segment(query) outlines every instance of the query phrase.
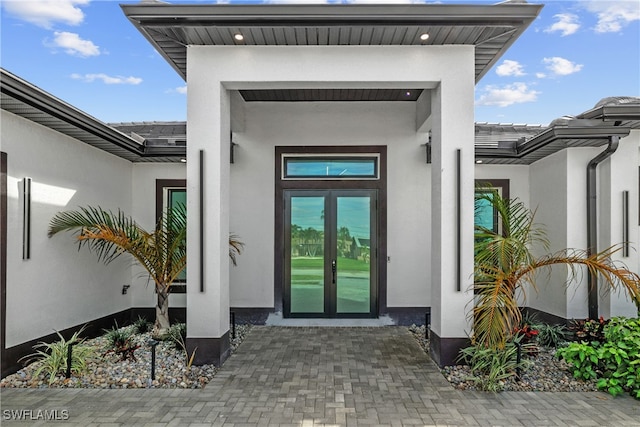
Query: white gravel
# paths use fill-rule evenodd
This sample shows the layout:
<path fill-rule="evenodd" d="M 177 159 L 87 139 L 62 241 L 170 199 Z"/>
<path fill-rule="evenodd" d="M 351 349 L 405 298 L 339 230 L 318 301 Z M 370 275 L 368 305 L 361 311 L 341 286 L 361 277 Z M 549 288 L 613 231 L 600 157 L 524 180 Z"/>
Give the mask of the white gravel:
<path fill-rule="evenodd" d="M 202 388 L 216 375 L 217 369 L 214 365 L 193 366 L 186 368 L 186 356 L 183 350 L 176 349 L 172 342 L 166 341 L 159 343 L 156 348 L 156 357 L 155 380 L 151 382 L 151 349 L 147 343 L 151 337 L 150 333 L 134 335 L 134 341 L 141 347 L 134 352 L 137 361 L 120 361 L 118 356 L 111 354 L 103 355 L 108 349 L 107 342 L 104 336 L 88 340 L 83 343 L 93 347 L 95 355 L 87 362 L 88 370 L 84 374 L 66 379 L 63 374 L 57 376 L 51 386 L 43 373 L 36 377 L 33 374 L 41 362 L 32 363 L 12 375 L 6 377 L 0 381 L 0 387 L 25 388 L 128 388 Z M 231 340 L 232 352 L 238 347 L 250 329 L 250 325 L 236 325 L 236 338 Z M 133 327 L 129 326 L 120 329 L 129 329 Z"/>

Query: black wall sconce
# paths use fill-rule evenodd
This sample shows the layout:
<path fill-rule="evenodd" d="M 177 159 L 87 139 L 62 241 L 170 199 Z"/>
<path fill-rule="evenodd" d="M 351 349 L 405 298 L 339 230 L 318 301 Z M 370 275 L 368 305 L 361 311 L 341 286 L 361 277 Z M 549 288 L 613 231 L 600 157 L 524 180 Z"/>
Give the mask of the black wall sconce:
<path fill-rule="evenodd" d="M 239 145 L 238 144 L 232 141 L 230 143 L 230 163 L 233 164 L 235 163 L 235 147 Z"/>
<path fill-rule="evenodd" d="M 431 142 L 426 142 L 428 143 L 422 144 L 425 148 L 426 164 L 430 164 L 432 163 L 431 148 Z"/>
<path fill-rule="evenodd" d="M 426 164 L 431 164 L 432 162 L 432 134 L 430 130 L 428 133 L 428 138 L 426 143 L 421 145 L 425 147 Z"/>

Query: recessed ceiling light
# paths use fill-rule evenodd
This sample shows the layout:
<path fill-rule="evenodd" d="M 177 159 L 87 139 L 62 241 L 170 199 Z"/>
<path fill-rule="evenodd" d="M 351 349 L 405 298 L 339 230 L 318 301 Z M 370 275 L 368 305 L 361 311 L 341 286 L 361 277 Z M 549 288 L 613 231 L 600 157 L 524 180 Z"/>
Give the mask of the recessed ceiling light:
<path fill-rule="evenodd" d="M 181 157 L 180 162 L 186 163 L 187 162 L 186 158 L 182 158 Z"/>
<path fill-rule="evenodd" d="M 477 164 L 481 164 L 484 162 L 481 160 L 476 160 L 475 163 Z"/>
<path fill-rule="evenodd" d="M 424 41 L 428 39 L 429 38 L 429 34 L 428 33 L 424 33 L 420 35 L 420 39 Z"/>
<path fill-rule="evenodd" d="M 241 41 L 245 38 L 244 37 L 242 34 L 238 33 L 234 35 L 235 40 L 240 41 Z"/>
<path fill-rule="evenodd" d="M 406 91 L 405 95 L 408 97 L 412 96 L 411 95 L 411 91 Z"/>

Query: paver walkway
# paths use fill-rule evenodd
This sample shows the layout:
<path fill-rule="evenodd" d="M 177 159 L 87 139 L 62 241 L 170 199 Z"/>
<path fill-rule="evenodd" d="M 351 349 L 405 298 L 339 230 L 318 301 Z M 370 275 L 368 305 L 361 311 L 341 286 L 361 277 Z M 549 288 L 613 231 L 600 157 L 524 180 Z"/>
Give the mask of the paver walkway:
<path fill-rule="evenodd" d="M 440 425 L 475 426 L 640 426 L 640 403 L 627 396 L 613 398 L 603 393 L 536 393 L 512 392 L 497 394 L 456 391 L 447 383 L 431 360 L 422 351 L 406 328 L 394 327 L 360 328 L 254 327 L 238 350 L 223 366 L 214 379 L 204 390 L 156 389 L 133 390 L 61 389 L 1 389 L 2 425 L 13 426 L 34 424 L 7 420 L 7 410 L 50 410 L 68 411 L 68 420 L 54 422 L 59 425 L 92 426 L 140 425 L 145 426 L 299 426 L 417 426 Z M 34 425 L 46 425 L 50 422 L 38 421 Z"/>

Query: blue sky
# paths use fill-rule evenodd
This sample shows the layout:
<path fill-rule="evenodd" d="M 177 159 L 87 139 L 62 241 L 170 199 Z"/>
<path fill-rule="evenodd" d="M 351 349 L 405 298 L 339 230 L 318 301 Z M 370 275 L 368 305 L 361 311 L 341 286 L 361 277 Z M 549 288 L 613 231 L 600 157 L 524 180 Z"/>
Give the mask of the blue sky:
<path fill-rule="evenodd" d="M 184 82 L 124 16 L 118 4 L 137 2 L 81 0 L 1 0 L 1 35 L 0 66 L 104 122 L 186 120 L 186 88 Z M 640 0 L 623 1 L 611 0 L 554 1 L 531 2 L 545 4 L 540 16 L 476 86 L 476 122 L 546 124 L 563 115 L 575 115 L 591 108 L 602 98 L 609 96 L 640 96 Z M 495 3 L 483 1 L 444 1 L 438 3 Z M 391 0 L 382 2 L 405 3 L 409 1 Z"/>

